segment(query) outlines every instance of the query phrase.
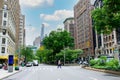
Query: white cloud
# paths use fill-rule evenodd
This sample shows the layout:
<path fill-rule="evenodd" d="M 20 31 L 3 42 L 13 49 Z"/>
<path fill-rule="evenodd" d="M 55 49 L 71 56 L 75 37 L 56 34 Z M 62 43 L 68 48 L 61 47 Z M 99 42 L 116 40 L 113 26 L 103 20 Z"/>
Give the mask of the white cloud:
<path fill-rule="evenodd" d="M 57 10 L 52 14 L 51 15 L 47 14 L 40 14 L 40 18 L 41 18 L 46 21 L 58 21 L 69 17 L 73 17 L 73 11 L 71 10 L 67 10 L 63 9 L 65 10 Z"/>
<path fill-rule="evenodd" d="M 58 26 L 57 24 L 57 29 L 64 29 L 64 25 L 63 24 L 59 24 Z"/>
<path fill-rule="evenodd" d="M 33 45 L 33 41 L 36 40 L 34 39 L 40 35 L 40 29 L 38 29 L 32 26 L 27 26 L 26 29 L 26 45 Z M 33 35 L 33 33 L 34 33 L 34 34 Z"/>
<path fill-rule="evenodd" d="M 23 5 L 31 7 L 42 6 L 46 6 L 46 5 L 50 6 L 53 5 L 54 1 L 55 0 L 20 0 L 20 4 Z"/>

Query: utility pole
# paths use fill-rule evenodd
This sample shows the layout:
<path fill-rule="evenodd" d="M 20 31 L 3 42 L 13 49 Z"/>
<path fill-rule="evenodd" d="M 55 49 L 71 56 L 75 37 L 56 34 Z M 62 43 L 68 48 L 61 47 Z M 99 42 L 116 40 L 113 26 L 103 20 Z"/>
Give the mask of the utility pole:
<path fill-rule="evenodd" d="M 64 50 L 64 66 L 65 64 L 65 48 Z"/>

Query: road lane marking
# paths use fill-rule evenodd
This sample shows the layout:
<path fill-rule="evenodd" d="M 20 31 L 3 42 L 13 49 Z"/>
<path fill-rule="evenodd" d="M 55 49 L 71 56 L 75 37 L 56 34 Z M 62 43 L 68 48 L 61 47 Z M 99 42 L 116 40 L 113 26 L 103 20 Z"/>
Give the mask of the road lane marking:
<path fill-rule="evenodd" d="M 88 77 L 92 80 L 99 80 L 97 79 L 92 77 Z"/>

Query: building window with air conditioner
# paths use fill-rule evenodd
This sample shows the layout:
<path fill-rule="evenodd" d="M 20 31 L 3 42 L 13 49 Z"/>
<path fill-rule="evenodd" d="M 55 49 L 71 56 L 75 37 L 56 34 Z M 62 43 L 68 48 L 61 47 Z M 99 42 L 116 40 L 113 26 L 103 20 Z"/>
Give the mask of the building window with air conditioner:
<path fill-rule="evenodd" d="M 6 35 L 6 29 L 3 29 L 2 31 L 3 35 Z"/>
<path fill-rule="evenodd" d="M 3 10 L 7 10 L 8 8 L 9 7 L 5 4 L 3 8 L 5 9 Z"/>

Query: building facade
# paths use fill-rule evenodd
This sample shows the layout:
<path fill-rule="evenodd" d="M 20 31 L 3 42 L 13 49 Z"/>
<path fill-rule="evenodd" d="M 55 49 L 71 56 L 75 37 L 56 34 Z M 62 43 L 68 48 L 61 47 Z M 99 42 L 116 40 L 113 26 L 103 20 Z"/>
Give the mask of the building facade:
<path fill-rule="evenodd" d="M 44 30 L 45 26 L 43 23 L 41 29 L 41 33 L 40 38 L 41 36 L 40 43 L 39 43 L 41 47 L 43 44 L 42 42 L 44 37 L 45 37 L 44 34 Z"/>
<path fill-rule="evenodd" d="M 98 35 L 96 31 L 96 44 L 95 53 L 96 57 L 103 55 L 105 55 L 109 57 L 114 57 L 118 59 L 120 59 L 120 53 L 119 55 L 120 49 L 120 29 L 115 29 L 108 35 L 102 34 Z M 96 0 L 94 4 L 96 10 L 96 8 L 101 8 L 103 5 L 103 0 Z"/>
<path fill-rule="evenodd" d="M 40 35 L 38 38 L 37 36 L 33 43 L 33 46 L 36 47 L 37 47 L 37 50 L 40 46 Z"/>
<path fill-rule="evenodd" d="M 20 9 L 19 0 L 0 0 L 0 62 L 2 58 L 3 59 L 7 59 L 9 57 L 6 55 L 14 55 L 18 46 L 18 41 L 19 39 L 18 40 L 19 35 L 18 37 L 19 31 L 19 21 L 20 23 L 19 19 Z"/>
<path fill-rule="evenodd" d="M 75 39 L 75 48 L 78 49 L 82 49 L 84 53 L 83 52 L 83 56 L 82 54 L 84 61 L 86 58 L 87 60 L 89 56 L 94 56 L 94 47 L 93 42 L 94 44 L 93 40 L 94 42 L 93 38 L 94 40 L 93 35 L 93 31 L 92 22 L 91 15 L 91 11 L 93 8 L 93 6 L 91 6 L 90 0 L 79 0 L 79 1 L 74 7 L 74 11 L 75 29 L 76 34 Z"/>
<path fill-rule="evenodd" d="M 74 18 L 73 17 L 69 17 L 68 19 L 67 17 L 63 23 L 64 23 L 64 30 L 68 31 L 70 34 L 74 39 L 75 40 L 75 31 L 74 33 L 75 29 L 74 22 Z M 74 42 L 75 42 L 76 41 L 74 41 Z"/>
<path fill-rule="evenodd" d="M 20 17 L 20 21 L 19 34 L 19 46 L 25 46 L 25 16 L 21 14 Z"/>

